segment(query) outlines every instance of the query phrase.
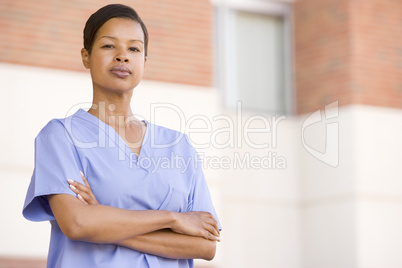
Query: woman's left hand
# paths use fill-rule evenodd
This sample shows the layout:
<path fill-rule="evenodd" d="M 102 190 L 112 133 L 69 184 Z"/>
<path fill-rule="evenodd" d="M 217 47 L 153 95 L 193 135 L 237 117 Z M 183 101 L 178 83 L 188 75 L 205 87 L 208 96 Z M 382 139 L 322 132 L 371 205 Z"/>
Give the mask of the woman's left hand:
<path fill-rule="evenodd" d="M 85 184 L 86 185 L 84 185 L 80 183 L 69 179 L 68 182 L 70 186 L 70 188 L 76 195 L 77 193 L 77 197 L 83 204 L 90 205 L 98 205 L 99 203 L 96 198 L 92 191 L 92 190 L 87 180 L 82 172 L 80 172 L 82 178 Z"/>

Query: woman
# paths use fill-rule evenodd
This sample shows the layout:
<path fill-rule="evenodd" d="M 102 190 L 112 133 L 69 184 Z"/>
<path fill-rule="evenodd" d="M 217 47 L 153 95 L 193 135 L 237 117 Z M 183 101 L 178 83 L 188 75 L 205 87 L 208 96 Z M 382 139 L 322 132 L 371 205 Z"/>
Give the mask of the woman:
<path fill-rule="evenodd" d="M 214 257 L 220 229 L 201 167 L 198 155 L 184 134 L 137 119 L 133 115 L 130 105 L 133 90 L 142 78 L 147 54 L 148 34 L 144 24 L 132 8 L 121 5 L 109 5 L 100 9 L 89 18 L 84 29 L 84 47 L 81 52 L 84 66 L 90 70 L 93 86 L 93 105 L 87 112 L 81 109 L 71 116 L 64 119 L 53 119 L 41 130 L 35 140 L 35 167 L 22 213 L 27 219 L 37 221 L 50 220 L 52 227 L 47 267 L 193 267 L 193 258 L 210 259 Z"/>

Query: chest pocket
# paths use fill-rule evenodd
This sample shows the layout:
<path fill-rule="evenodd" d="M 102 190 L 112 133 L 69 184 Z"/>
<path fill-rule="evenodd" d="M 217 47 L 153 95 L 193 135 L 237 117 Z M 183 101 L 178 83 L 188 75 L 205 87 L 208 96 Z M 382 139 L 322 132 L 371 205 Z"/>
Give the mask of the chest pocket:
<path fill-rule="evenodd" d="M 176 191 L 174 186 L 170 185 L 168 194 L 167 195 L 164 200 L 159 207 L 158 210 L 167 210 L 175 212 L 187 212 L 188 202 L 187 196 L 182 192 L 177 190 Z"/>

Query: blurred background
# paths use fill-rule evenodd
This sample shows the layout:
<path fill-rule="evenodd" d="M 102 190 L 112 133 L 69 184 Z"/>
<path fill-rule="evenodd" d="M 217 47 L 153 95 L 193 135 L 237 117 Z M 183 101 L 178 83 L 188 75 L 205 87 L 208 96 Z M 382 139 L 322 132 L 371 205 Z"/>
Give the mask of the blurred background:
<path fill-rule="evenodd" d="M 212 262 L 196 261 L 196 267 L 351 268 L 402 268 L 402 91 L 402 0 L 261 0 L 122 0 L 118 3 L 130 5 L 138 11 L 150 33 L 149 54 L 143 81 L 135 90 L 132 106 L 138 116 L 161 125 L 187 132 L 204 161 L 204 171 L 223 229 L 216 257 Z M 34 223 L 24 219 L 21 212 L 34 164 L 34 139 L 40 130 L 49 120 L 70 115 L 79 108 L 88 109 L 92 99 L 91 77 L 81 64 L 82 31 L 87 18 L 100 7 L 116 1 L 92 0 L 20 0 L 16 1 L 0 0 L 0 86 L 1 102 L 0 176 L 1 180 L 0 267 L 45 267 L 51 225 L 47 222 Z"/>

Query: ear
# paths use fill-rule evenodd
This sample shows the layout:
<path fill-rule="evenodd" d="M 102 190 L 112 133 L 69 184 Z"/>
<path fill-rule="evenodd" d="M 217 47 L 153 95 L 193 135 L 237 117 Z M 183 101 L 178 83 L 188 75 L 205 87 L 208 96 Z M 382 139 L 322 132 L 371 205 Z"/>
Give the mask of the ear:
<path fill-rule="evenodd" d="M 88 52 L 85 48 L 82 48 L 81 51 L 81 55 L 83 64 L 86 69 L 89 69 L 89 66 L 90 56 Z"/>

